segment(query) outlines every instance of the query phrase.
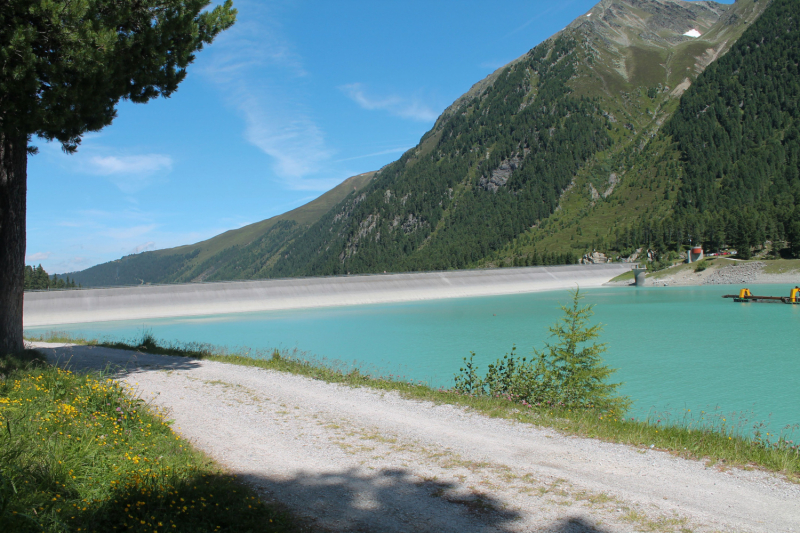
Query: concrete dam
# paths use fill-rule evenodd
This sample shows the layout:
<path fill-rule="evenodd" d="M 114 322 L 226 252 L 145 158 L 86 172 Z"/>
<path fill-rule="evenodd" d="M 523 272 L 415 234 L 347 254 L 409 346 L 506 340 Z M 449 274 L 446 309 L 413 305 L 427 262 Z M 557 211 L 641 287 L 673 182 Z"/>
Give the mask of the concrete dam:
<path fill-rule="evenodd" d="M 29 292 L 25 293 L 24 308 L 24 326 L 29 327 L 76 323 L 204 315 L 367 304 L 512 294 L 562 289 L 597 287 L 617 276 L 631 270 L 634 265 L 626 263 L 528 267 L 498 269 L 362 275 L 183 284 Z"/>

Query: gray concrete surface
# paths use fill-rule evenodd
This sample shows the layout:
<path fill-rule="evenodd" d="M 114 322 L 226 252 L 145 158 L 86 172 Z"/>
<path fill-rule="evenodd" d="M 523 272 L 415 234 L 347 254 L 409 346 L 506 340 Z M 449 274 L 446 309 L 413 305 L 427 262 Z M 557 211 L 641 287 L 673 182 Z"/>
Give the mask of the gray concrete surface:
<path fill-rule="evenodd" d="M 570 288 L 578 285 L 583 288 L 596 287 L 631 269 L 632 264 L 613 264 L 507 268 L 501 269 L 308 278 L 127 287 L 96 289 L 32 292 L 25 293 L 24 312 L 24 327 L 73 323 L 185 316 L 350 305 L 509 294 Z"/>

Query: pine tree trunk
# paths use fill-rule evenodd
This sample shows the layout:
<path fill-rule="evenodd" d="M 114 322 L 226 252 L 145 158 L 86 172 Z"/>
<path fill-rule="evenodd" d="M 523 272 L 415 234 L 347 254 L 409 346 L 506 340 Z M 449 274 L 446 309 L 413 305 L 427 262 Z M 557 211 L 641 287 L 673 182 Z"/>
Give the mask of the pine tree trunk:
<path fill-rule="evenodd" d="M 26 205 L 27 137 L 23 135 L 9 135 L 0 133 L 0 355 L 18 352 L 23 349 L 23 329 L 24 265 L 26 245 Z"/>

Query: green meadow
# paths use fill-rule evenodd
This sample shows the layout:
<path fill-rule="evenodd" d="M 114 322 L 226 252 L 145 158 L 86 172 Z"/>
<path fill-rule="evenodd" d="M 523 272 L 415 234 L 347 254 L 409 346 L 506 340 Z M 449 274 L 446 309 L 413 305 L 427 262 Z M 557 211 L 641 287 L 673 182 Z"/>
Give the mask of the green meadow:
<path fill-rule="evenodd" d="M 78 374 L 49 365 L 34 351 L 20 356 L 0 359 L 0 530 L 10 532 L 99 532 L 126 531 L 148 533 L 175 532 L 272 532 L 295 531 L 299 528 L 286 512 L 262 503 L 255 492 L 176 435 L 163 413 L 142 401 L 130 389 L 102 374 Z"/>

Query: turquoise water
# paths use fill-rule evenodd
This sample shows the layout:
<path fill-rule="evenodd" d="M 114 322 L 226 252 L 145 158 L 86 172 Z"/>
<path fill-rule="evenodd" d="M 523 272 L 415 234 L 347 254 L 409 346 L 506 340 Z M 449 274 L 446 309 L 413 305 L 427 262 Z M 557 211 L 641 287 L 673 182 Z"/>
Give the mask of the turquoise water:
<path fill-rule="evenodd" d="M 596 304 L 594 320 L 605 324 L 601 339 L 608 344 L 606 363 L 620 370 L 612 377 L 625 383 L 620 391 L 635 400 L 632 416 L 683 417 L 690 408 L 695 421 L 702 411 L 738 421 L 744 412 L 743 432 L 757 422 L 769 422 L 772 432 L 800 421 L 800 306 L 777 304 L 739 304 L 719 296 L 737 291 L 738 287 L 702 287 L 650 288 L 615 287 L 584 290 L 586 304 Z M 474 350 L 480 368 L 517 346 L 519 355 L 529 355 L 531 347 L 541 348 L 548 335 L 547 329 L 562 314 L 558 306 L 569 301 L 567 290 L 517 295 L 302 310 L 80 324 L 59 326 L 58 330 L 95 338 L 135 338 L 148 327 L 159 340 L 193 341 L 233 347 L 296 349 L 330 361 L 336 360 L 387 375 L 403 376 L 438 386 L 449 386 L 464 357 Z M 761 285 L 757 292 L 769 295 L 787 295 L 790 287 Z M 38 334 L 54 328 L 28 328 L 25 333 Z"/>

